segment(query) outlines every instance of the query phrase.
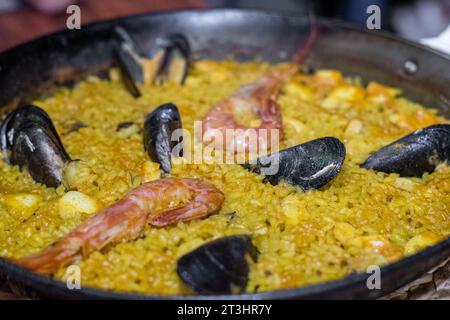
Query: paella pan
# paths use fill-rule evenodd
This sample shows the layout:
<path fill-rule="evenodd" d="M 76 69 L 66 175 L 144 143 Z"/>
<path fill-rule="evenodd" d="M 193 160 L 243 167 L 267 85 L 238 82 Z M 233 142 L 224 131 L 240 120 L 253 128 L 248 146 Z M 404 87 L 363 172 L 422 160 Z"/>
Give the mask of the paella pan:
<path fill-rule="evenodd" d="M 2 226 L 1 240 L 2 270 L 6 276 L 40 291 L 50 283 L 53 293 L 71 297 L 218 297 L 332 297 L 343 293 L 348 297 L 373 297 L 396 288 L 448 256 L 449 212 L 449 174 L 448 73 L 442 72 L 439 79 L 429 77 L 437 67 L 449 68 L 446 57 L 386 36 L 373 35 L 321 20 L 312 25 L 308 19 L 248 11 L 214 10 L 142 16 L 92 25 L 78 32 L 57 34 L 3 53 L 1 83 L 5 110 L 1 130 L 2 154 Z M 382 267 L 382 289 L 368 290 L 365 272 L 372 266 Z M 83 289 L 67 290 L 68 269 L 78 267 Z M 26 68 L 34 68 L 18 82 L 7 77 Z M 354 43 L 351 53 L 330 38 Z M 418 66 L 415 72 L 403 68 L 405 60 Z M 381 57 L 376 55 L 382 46 L 394 50 Z M 378 43 L 369 49 L 363 44 L 375 38 Z M 18 63 L 6 63 L 19 55 L 25 58 Z M 29 88 L 31 81 L 37 81 L 36 91 Z M 246 28 L 253 20 L 255 28 Z"/>

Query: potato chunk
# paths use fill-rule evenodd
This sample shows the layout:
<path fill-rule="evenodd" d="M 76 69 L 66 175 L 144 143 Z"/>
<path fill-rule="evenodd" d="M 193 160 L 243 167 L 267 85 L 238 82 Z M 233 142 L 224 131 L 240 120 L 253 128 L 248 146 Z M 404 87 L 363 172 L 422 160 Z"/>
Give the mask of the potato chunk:
<path fill-rule="evenodd" d="M 78 216 L 82 213 L 92 214 L 98 211 L 99 206 L 96 200 L 80 192 L 74 191 L 70 191 L 59 199 L 59 213 L 61 218 L 74 218 Z"/>
<path fill-rule="evenodd" d="M 38 195 L 34 194 L 26 193 L 16 193 L 10 194 L 5 196 L 5 203 L 10 210 L 13 215 L 18 217 L 21 219 L 28 219 L 35 211 L 39 206 L 42 201 L 42 197 Z"/>

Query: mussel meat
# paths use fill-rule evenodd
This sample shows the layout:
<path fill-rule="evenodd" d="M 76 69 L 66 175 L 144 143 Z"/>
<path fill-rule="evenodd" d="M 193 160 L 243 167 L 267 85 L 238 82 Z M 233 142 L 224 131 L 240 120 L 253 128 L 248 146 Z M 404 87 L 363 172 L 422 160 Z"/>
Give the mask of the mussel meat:
<path fill-rule="evenodd" d="M 115 51 L 119 65 L 120 70 L 121 70 L 126 87 L 133 97 L 137 98 L 141 96 L 141 93 L 137 84 L 142 84 L 144 79 L 144 72 L 141 63 L 141 59 L 137 51 L 137 47 L 131 38 L 128 34 L 124 29 L 120 27 L 116 27 L 114 31 L 118 41 Z"/>
<path fill-rule="evenodd" d="M 256 262 L 258 252 L 255 246 L 252 244 L 251 237 L 247 235 L 239 235 L 237 236 L 230 236 L 221 238 L 205 244 L 178 259 L 177 272 L 182 281 L 189 287 L 199 294 L 222 294 L 241 293 L 245 288 L 247 283 L 249 270 L 248 256 Z"/>
<path fill-rule="evenodd" d="M 161 48 L 155 56 L 158 64 L 158 68 L 154 80 L 158 84 L 162 84 L 168 80 L 173 81 L 179 84 L 183 84 L 187 74 L 189 64 L 190 48 L 188 40 L 182 34 L 172 34 L 165 37 L 157 38 L 157 47 Z"/>
<path fill-rule="evenodd" d="M 178 156 L 182 156 L 182 137 L 181 132 L 174 133 L 175 130 L 182 128 L 181 118 L 177 107 L 171 103 L 166 103 L 168 104 L 161 105 L 148 115 L 144 125 L 144 147 L 151 160 L 160 164 L 162 170 L 166 173 L 170 173 L 171 169 L 171 157 L 173 148 L 178 145 L 180 147 Z"/>
<path fill-rule="evenodd" d="M 346 153 L 344 144 L 334 137 L 326 137 L 314 140 L 268 155 L 259 158 L 252 162 L 242 165 L 247 169 L 258 174 L 265 176 L 264 181 L 276 185 L 282 180 L 296 186 L 300 186 L 305 191 L 311 189 L 317 189 L 323 186 L 332 180 L 339 172 L 345 159 Z"/>
<path fill-rule="evenodd" d="M 450 124 L 437 124 L 416 131 L 382 148 L 370 156 L 361 166 L 364 168 L 387 173 L 397 173 L 403 177 L 421 177 L 425 172 L 432 173 L 439 164 L 450 161 Z"/>
<path fill-rule="evenodd" d="M 30 174 L 36 182 L 42 183 L 50 187 L 56 187 L 62 182 L 62 173 L 64 166 L 70 159 L 48 114 L 42 109 L 36 106 L 28 105 L 19 108 L 9 113 L 1 125 L 0 130 L 0 138 L 2 151 L 4 160 L 12 164 L 18 165 L 22 168 L 27 168 Z"/>

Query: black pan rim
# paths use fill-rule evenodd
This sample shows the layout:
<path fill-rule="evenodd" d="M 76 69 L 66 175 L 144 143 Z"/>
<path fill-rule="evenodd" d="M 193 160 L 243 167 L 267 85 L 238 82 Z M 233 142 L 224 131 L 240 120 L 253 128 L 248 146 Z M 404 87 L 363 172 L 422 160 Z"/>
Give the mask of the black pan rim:
<path fill-rule="evenodd" d="M 115 18 L 102 20 L 90 23 L 82 26 L 82 30 L 87 28 L 92 29 L 113 24 L 119 24 L 129 20 L 149 17 L 154 16 L 171 15 L 176 14 L 178 15 L 194 13 L 219 13 L 224 14 L 228 13 L 241 14 L 249 14 L 266 16 L 270 16 L 278 18 L 299 19 L 306 18 L 299 15 L 275 10 L 271 10 L 244 8 L 240 9 L 234 8 L 215 8 L 207 9 L 193 9 L 171 10 L 154 11 L 147 13 L 143 13 Z M 383 30 L 368 30 L 361 28 L 356 25 L 343 21 L 335 19 L 327 19 L 319 17 L 316 20 L 321 23 L 335 25 L 353 31 L 374 35 L 420 49 L 441 57 L 450 62 L 450 55 L 417 42 L 412 41 L 392 34 Z M 80 30 L 60 30 L 42 35 L 30 40 L 12 47 L 0 52 L 0 55 L 12 54 L 17 50 L 22 50 L 32 44 L 67 34 L 69 32 L 79 32 Z"/>
<path fill-rule="evenodd" d="M 188 296 L 184 295 L 162 295 L 142 294 L 126 292 L 117 292 L 89 287 L 83 287 L 79 290 L 75 290 L 78 296 L 87 296 L 94 299 L 99 299 L 168 300 L 183 300 L 187 299 L 200 300 L 224 299 L 239 300 L 282 299 L 307 298 L 312 295 L 323 294 L 339 289 L 347 288 L 367 280 L 367 274 L 357 273 L 337 280 L 311 285 L 288 289 L 276 290 L 258 293 L 249 293 L 229 295 Z M 249 9 L 192 9 L 186 10 L 153 12 L 100 21 L 85 25 L 82 29 L 94 29 L 114 24 L 119 24 L 135 18 L 176 14 L 180 15 L 194 13 L 243 14 L 243 13 L 281 18 L 296 19 L 302 18 L 301 16 L 272 11 Z M 50 277 L 37 274 L 16 265 L 3 258 L 0 258 L 0 269 L 12 280 L 17 280 L 21 283 L 33 287 L 37 284 L 46 287 L 69 291 L 65 283 Z M 420 260 L 426 260 L 436 256 L 443 251 L 450 252 L 450 237 L 441 242 L 424 250 L 393 263 L 381 267 L 381 273 L 400 272 L 405 266 Z M 353 31 L 371 34 L 423 50 L 442 58 L 450 63 L 450 56 L 421 44 L 397 37 L 379 30 L 373 31 L 363 30 L 350 24 L 332 20 L 318 19 L 320 23 L 329 24 Z M 64 30 L 42 36 L 4 51 L 0 55 L 14 55 L 16 51 L 25 49 L 35 43 L 46 41 L 50 41 L 54 38 L 67 34 L 68 30 Z M 381 296 L 381 291 L 373 296 Z"/>
<path fill-rule="evenodd" d="M 329 292 L 338 289 L 343 289 L 367 280 L 369 274 L 358 273 L 333 281 L 293 288 L 269 291 L 258 293 L 249 293 L 226 295 L 164 295 L 142 294 L 127 292 L 117 292 L 89 287 L 82 286 L 81 289 L 69 290 L 64 282 L 50 277 L 38 274 L 8 261 L 4 258 L 0 258 L 0 268 L 14 276 L 20 277 L 20 282 L 26 285 L 34 283 L 75 293 L 88 296 L 93 299 L 116 299 L 139 300 L 270 300 L 307 298 L 314 294 L 319 294 Z M 402 259 L 396 262 L 386 265 L 381 268 L 381 274 L 397 271 L 401 271 L 406 265 L 413 263 L 418 260 L 426 259 L 445 250 L 450 251 L 450 238 L 449 238 L 437 244 L 429 247 L 415 254 Z M 381 293 L 375 296 L 380 297 Z"/>

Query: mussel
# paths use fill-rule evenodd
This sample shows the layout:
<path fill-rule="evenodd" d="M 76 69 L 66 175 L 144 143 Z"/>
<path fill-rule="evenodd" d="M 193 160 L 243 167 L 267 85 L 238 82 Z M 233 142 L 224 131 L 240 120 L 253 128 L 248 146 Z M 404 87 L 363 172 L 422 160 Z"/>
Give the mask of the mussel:
<path fill-rule="evenodd" d="M 123 75 L 124 82 L 126 87 L 133 97 L 137 98 L 141 96 L 141 93 L 137 84 L 142 84 L 144 80 L 144 72 L 141 63 L 141 59 L 137 51 L 137 47 L 131 38 L 128 34 L 124 29 L 120 27 L 116 27 L 114 31 L 118 41 L 118 43 L 115 50 L 120 69 Z"/>
<path fill-rule="evenodd" d="M 156 65 L 156 70 L 151 80 L 159 85 L 169 80 L 179 84 L 183 84 L 187 74 L 189 64 L 190 48 L 188 40 L 182 34 L 172 34 L 164 37 L 157 38 L 156 43 L 156 52 L 153 58 Z M 114 31 L 118 43 L 116 47 L 116 55 L 122 72 L 126 87 L 135 98 L 142 96 L 138 85 L 144 82 L 144 72 L 142 62 L 142 58 L 139 53 L 139 49 L 127 32 L 121 27 L 116 27 Z"/>
<path fill-rule="evenodd" d="M 171 34 L 170 36 L 158 38 L 156 43 L 159 50 L 155 57 L 158 63 L 158 68 L 154 80 L 157 84 L 161 84 L 169 80 L 173 81 L 179 84 L 183 84 L 187 74 L 189 62 L 190 50 L 190 46 L 188 41 L 182 34 Z"/>
<path fill-rule="evenodd" d="M 255 246 L 252 244 L 251 237 L 247 235 L 239 235 L 237 236 L 230 236 L 221 238 L 205 244 L 178 259 L 177 272 L 182 281 L 189 287 L 199 294 L 223 294 L 240 293 L 245 289 L 248 279 L 249 268 L 248 257 L 256 261 L 258 252 Z"/>
<path fill-rule="evenodd" d="M 437 124 L 416 131 L 382 148 L 370 156 L 361 166 L 364 168 L 387 173 L 397 173 L 401 176 L 406 177 L 420 177 L 426 172 L 430 173 L 434 171 L 437 165 L 450 161 L 450 124 Z"/>
<path fill-rule="evenodd" d="M 181 118 L 177 107 L 171 103 L 166 103 L 168 104 L 161 105 L 148 115 L 145 121 L 143 137 L 144 147 L 151 160 L 160 164 L 162 170 L 166 173 L 170 173 L 171 169 L 171 161 L 172 151 L 175 146 L 179 145 L 179 154 L 176 156 L 182 156 L 182 136 L 181 132 L 176 133 L 175 130 L 182 128 Z"/>
<path fill-rule="evenodd" d="M 62 182 L 62 173 L 64 166 L 70 159 L 48 114 L 42 109 L 32 105 L 27 105 L 10 112 L 0 126 L 0 138 L 3 157 L 6 162 L 17 165 L 28 170 L 30 174 L 36 182 L 42 183 L 50 187 L 56 187 Z"/>
<path fill-rule="evenodd" d="M 311 189 L 317 189 L 323 186 L 332 180 L 339 172 L 345 159 L 346 153 L 344 144 L 334 137 L 326 137 L 314 140 L 258 158 L 252 163 L 247 163 L 242 165 L 247 169 L 258 174 L 265 176 L 264 181 L 276 185 L 282 180 L 296 186 L 300 186 L 305 191 Z"/>

